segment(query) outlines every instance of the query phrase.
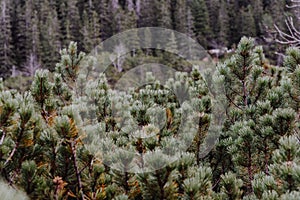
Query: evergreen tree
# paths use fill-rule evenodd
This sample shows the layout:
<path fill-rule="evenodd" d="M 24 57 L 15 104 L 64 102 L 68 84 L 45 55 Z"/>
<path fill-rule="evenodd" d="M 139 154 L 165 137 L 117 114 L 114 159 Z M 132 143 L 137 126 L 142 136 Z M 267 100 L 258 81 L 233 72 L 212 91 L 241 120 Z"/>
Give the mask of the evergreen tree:
<path fill-rule="evenodd" d="M 14 65 L 13 57 L 12 40 L 11 23 L 10 12 L 12 7 L 11 6 L 11 1 L 3 0 L 0 2 L 1 4 L 0 6 L 1 10 L 0 26 L 1 31 L 0 38 L 0 72 L 1 70 L 0 76 L 2 77 L 6 77 L 10 75 L 10 71 L 12 68 L 13 63 Z"/>
<path fill-rule="evenodd" d="M 227 3 L 227 9 L 231 11 L 232 12 L 228 12 L 230 28 L 230 32 L 229 36 L 230 40 L 229 42 L 231 45 L 235 44 L 235 45 L 239 42 L 241 35 L 239 34 L 240 32 L 240 22 L 237 20 L 241 19 L 240 13 L 241 14 L 240 10 L 235 0 L 229 0 L 225 3 Z"/>
<path fill-rule="evenodd" d="M 165 0 L 161 1 L 157 1 L 153 4 L 155 4 L 155 13 L 157 13 L 157 24 L 156 22 L 155 26 L 167 28 L 172 28 L 172 25 L 170 1 L 168 0 Z"/>
<path fill-rule="evenodd" d="M 251 193 L 253 190 L 251 183 L 256 172 L 261 170 L 268 174 L 268 165 L 271 159 L 271 153 L 278 144 L 279 137 L 288 133 L 291 126 L 290 122 L 293 118 L 292 112 L 288 109 L 284 108 L 283 95 L 283 91 L 279 85 L 280 73 L 275 71 L 281 70 L 275 68 L 267 69 L 271 71 L 264 71 L 264 66 L 266 63 L 261 47 L 254 48 L 254 41 L 247 38 L 242 38 L 235 55 L 222 66 L 220 66 L 219 70 L 224 79 L 225 93 L 228 103 L 229 108 L 227 112 L 228 121 L 224 124 L 230 135 L 225 134 L 228 138 L 222 140 L 226 143 L 220 143 L 221 147 L 225 144 L 232 158 L 234 164 L 234 169 L 238 171 L 239 176 L 244 182 L 246 193 Z M 278 123 L 279 119 L 282 119 L 279 126 Z M 225 171 L 223 165 L 221 171 Z M 234 108 L 233 111 L 230 107 Z"/>
<path fill-rule="evenodd" d="M 64 25 L 66 32 L 65 38 L 64 38 L 63 42 L 64 45 L 68 45 L 71 41 L 75 41 L 79 43 L 79 48 L 82 48 L 82 43 L 81 45 L 82 38 L 80 32 L 80 20 L 79 11 L 77 5 L 77 0 L 69 0 L 71 1 L 67 1 L 66 8 L 66 20 Z"/>
<path fill-rule="evenodd" d="M 255 178 L 253 182 L 254 188 L 254 193 L 257 198 L 264 198 L 289 199 L 294 199 L 297 194 L 298 190 L 297 188 L 299 184 L 299 176 L 296 174 L 299 174 L 299 143 L 297 137 L 293 135 L 282 137 L 279 142 L 280 144 L 279 149 L 275 150 L 273 154 L 273 161 L 274 163 L 270 165 L 270 174 L 258 174 Z"/>
<path fill-rule="evenodd" d="M 182 0 L 173 1 L 175 2 L 174 14 L 173 12 L 174 20 L 174 22 L 175 30 L 182 33 L 187 33 L 187 29 L 186 31 L 187 25 L 187 8 L 188 10 L 186 1 Z"/>
<path fill-rule="evenodd" d="M 0 54 L 0 63 L 7 54 L 10 64 L 26 68 L 24 72 L 30 75 L 35 74 L 30 90 L 21 93 L 15 90 L 6 90 L 6 82 L 0 81 L 0 173 L 5 182 L 15 188 L 20 188 L 32 199 L 223 199 L 298 199 L 300 182 L 299 139 L 300 50 L 294 47 L 287 49 L 283 67 L 272 66 L 266 58 L 262 47 L 254 45 L 254 39 L 243 37 L 231 57 L 218 65 L 214 79 L 223 85 L 220 105 L 212 99 L 215 91 L 209 92 L 210 79 L 204 79 L 196 66 L 188 72 L 178 72 L 164 84 L 158 79 L 166 75 L 157 70 L 158 78 L 142 69 L 134 77 L 121 80 L 113 90 L 105 74 L 94 74 L 95 61 L 99 58 L 85 57 L 85 53 L 79 53 L 80 49 L 93 49 L 101 41 L 120 31 L 142 26 L 161 26 L 172 27 L 197 39 L 207 46 L 214 47 L 209 41 L 218 37 L 217 44 L 227 46 L 237 41 L 241 34 L 256 36 L 261 31 L 257 29 L 263 9 L 275 19 L 275 13 L 284 11 L 284 2 L 229 0 L 219 1 L 195 0 L 190 4 L 183 1 L 115 0 L 111 1 L 73 0 L 14 1 L 1 0 L 1 28 L 0 40 L 1 48 L 13 43 L 6 52 L 4 47 Z M 132 47 L 131 58 L 127 60 L 119 59 L 112 63 L 121 71 L 141 63 L 137 49 L 142 44 L 148 46 L 156 42 L 151 29 L 146 28 L 143 34 L 137 31 L 123 41 L 117 41 L 116 53 L 121 54 L 128 46 Z M 226 117 L 217 145 L 205 158 L 202 153 L 210 138 L 208 130 L 212 117 L 212 106 L 223 106 Z M 187 67 L 170 54 L 143 48 L 146 61 L 167 63 L 176 68 Z M 183 43 L 173 34 L 159 36 L 165 38 L 166 49 L 180 54 L 179 50 L 192 53 L 193 47 Z M 117 90 L 118 86 L 124 87 L 131 81 L 138 83 L 140 79 L 150 84 L 124 91 Z M 82 43 L 70 42 L 68 48 L 59 51 L 61 45 L 71 39 L 78 40 Z M 47 70 L 36 70 L 40 59 Z M 183 103 L 186 97 L 190 98 L 188 104 Z M 4 190 L 0 185 L 0 194 Z"/>
<path fill-rule="evenodd" d="M 285 2 L 284 0 L 280 0 L 278 1 L 270 2 L 267 8 L 267 11 L 269 11 L 273 19 L 274 23 L 276 23 L 280 28 L 284 28 L 284 20 L 282 20 L 282 14 L 284 13 L 285 9 Z"/>
<path fill-rule="evenodd" d="M 209 19 L 208 10 L 206 5 L 205 0 L 194 0 L 192 1 L 191 10 L 193 15 L 194 21 L 194 28 L 195 36 L 197 40 L 204 48 L 208 47 L 208 41 L 211 37 L 211 32 L 209 24 Z"/>
<path fill-rule="evenodd" d="M 109 9 L 108 2 L 107 0 L 103 0 L 101 1 L 100 1 L 96 8 L 96 12 L 97 12 L 100 19 L 100 24 L 101 36 L 102 40 L 108 39 L 113 33 L 113 23 L 112 25 L 111 20 L 112 18 L 111 13 Z"/>
<path fill-rule="evenodd" d="M 153 4 L 153 2 L 149 0 L 140 0 L 140 4 L 139 15 L 138 27 L 148 27 L 155 26 L 155 23 L 158 21 L 154 19 L 156 14 L 155 12 L 155 8 L 156 0 Z"/>
<path fill-rule="evenodd" d="M 176 53 L 174 54 L 178 53 L 178 48 L 177 43 L 174 32 L 171 32 L 171 35 L 169 37 L 169 41 L 166 45 L 166 50 L 172 52 Z"/>
<path fill-rule="evenodd" d="M 125 8 L 119 11 L 119 14 L 117 14 L 120 20 L 120 30 L 117 32 L 122 32 L 127 30 L 132 29 L 137 27 L 137 17 L 135 11 L 134 11 L 132 3 L 129 3 Z"/>
<path fill-rule="evenodd" d="M 94 11 L 92 11 L 92 15 L 90 19 L 87 12 L 84 12 L 83 15 L 83 25 L 81 31 L 82 36 L 83 34 L 83 48 L 84 48 L 86 52 L 90 52 L 92 50 L 97 46 L 100 45 L 101 39 L 101 33 L 99 19 L 98 14 Z"/>
<path fill-rule="evenodd" d="M 33 76 L 35 72 L 40 66 L 41 60 L 41 54 L 40 31 L 40 24 L 37 12 L 34 8 L 34 4 L 33 1 L 27 1 L 25 6 L 26 6 L 26 36 L 26 46 L 28 50 L 27 50 L 26 54 L 27 58 L 26 62 L 23 67 L 22 71 L 24 71 L 26 75 Z"/>
<path fill-rule="evenodd" d="M 223 1 L 215 0 L 210 0 L 212 1 L 206 0 L 207 9 L 208 9 L 209 18 L 209 22 L 210 26 L 213 36 L 214 39 L 218 38 L 217 37 L 216 33 L 217 34 L 219 30 L 218 29 L 219 20 L 221 20 L 216 16 L 219 16 L 220 9 L 222 5 L 224 2 Z"/>
<path fill-rule="evenodd" d="M 26 36 L 24 33 L 26 30 L 25 11 L 25 6 L 20 0 L 13 5 L 15 6 L 14 11 L 15 12 L 13 16 L 15 16 L 15 18 L 13 18 L 13 26 L 12 31 L 14 47 L 15 55 L 15 59 L 16 66 L 20 69 L 21 66 L 25 63 L 27 59 L 26 54 L 28 50 L 26 46 Z"/>
<path fill-rule="evenodd" d="M 256 35 L 256 29 L 255 20 L 253 16 L 253 10 L 251 6 L 249 6 L 246 8 L 241 10 L 241 17 L 239 22 L 240 22 L 241 27 L 240 32 L 241 36 L 252 36 Z"/>
<path fill-rule="evenodd" d="M 223 46 L 228 46 L 229 42 L 229 38 L 228 37 L 230 32 L 230 28 L 228 12 L 227 3 L 226 5 L 225 1 L 221 1 L 221 3 L 218 15 L 218 23 L 219 27 L 218 32 L 219 33 L 217 37 L 218 39 L 218 43 L 219 43 Z"/>
<path fill-rule="evenodd" d="M 293 48 L 288 48 L 286 52 L 286 56 L 284 60 L 284 66 L 287 70 L 288 72 L 287 74 L 289 79 L 284 84 L 286 91 L 288 95 L 289 101 L 291 107 L 298 112 L 298 119 L 299 117 L 299 110 L 300 106 L 299 102 L 300 102 L 299 98 L 300 88 L 300 72 L 299 74 L 300 67 L 299 69 L 300 61 L 300 51 L 298 48 L 292 47 Z"/>
<path fill-rule="evenodd" d="M 59 54 L 59 50 L 61 49 L 61 44 L 60 39 L 61 35 L 58 17 L 55 9 L 54 8 L 50 11 L 51 8 L 49 4 L 48 0 L 46 0 L 42 6 L 42 11 L 40 12 L 44 13 L 42 18 L 40 22 L 41 29 L 40 36 L 41 40 L 42 56 L 41 54 L 43 64 L 45 68 L 54 71 L 55 65 L 58 60 L 57 58 Z"/>
<path fill-rule="evenodd" d="M 261 28 L 262 19 L 264 12 L 263 1 L 261 0 L 253 0 L 251 3 L 253 10 L 253 16 L 255 21 L 256 29 L 256 35 L 261 36 L 259 35 L 263 34 L 263 30 L 261 29 L 262 27 Z"/>

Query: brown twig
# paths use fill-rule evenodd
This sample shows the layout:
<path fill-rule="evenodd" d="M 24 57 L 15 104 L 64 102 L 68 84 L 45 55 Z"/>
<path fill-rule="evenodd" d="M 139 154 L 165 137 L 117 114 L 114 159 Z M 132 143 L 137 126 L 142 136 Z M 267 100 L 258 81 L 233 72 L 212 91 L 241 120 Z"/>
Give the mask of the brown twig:
<path fill-rule="evenodd" d="M 77 158 L 76 153 L 76 143 L 75 141 L 71 141 L 70 146 L 71 144 L 71 149 L 73 162 L 74 166 L 77 179 L 79 190 L 79 191 L 81 195 L 81 199 L 84 200 L 84 195 L 83 190 L 82 183 L 80 175 L 79 167 L 78 166 L 76 156 Z"/>

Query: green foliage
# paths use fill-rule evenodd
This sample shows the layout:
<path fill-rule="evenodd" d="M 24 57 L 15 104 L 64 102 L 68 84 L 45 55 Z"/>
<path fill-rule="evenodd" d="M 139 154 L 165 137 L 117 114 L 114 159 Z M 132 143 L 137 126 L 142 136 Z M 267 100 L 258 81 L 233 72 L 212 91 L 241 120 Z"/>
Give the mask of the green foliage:
<path fill-rule="evenodd" d="M 241 199 L 243 192 L 241 188 L 242 188 L 243 182 L 241 179 L 237 179 L 236 175 L 234 173 L 230 172 L 223 175 L 221 176 L 222 180 L 221 181 L 221 197 L 224 199 L 233 199 L 231 200 L 237 199 Z"/>
<path fill-rule="evenodd" d="M 50 0 L 36 1 L 31 0 L 25 1 L 16 0 L 14 1 L 2 0 L 0 21 L 1 25 L 0 44 L 0 51 L 1 77 L 10 77 L 13 66 L 24 74 L 28 76 L 28 67 L 33 57 L 35 67 L 48 69 L 52 73 L 55 69 L 55 65 L 59 60 L 59 51 L 71 41 L 76 41 L 79 49 L 88 53 L 103 41 L 115 34 L 134 28 L 145 27 L 162 27 L 172 29 L 188 35 L 197 40 L 203 47 L 211 49 L 222 49 L 226 47 L 235 47 L 243 35 L 255 37 L 260 44 L 269 49 L 268 56 L 275 62 L 277 56 L 273 52 L 279 52 L 270 34 L 274 29 L 272 24 L 276 23 L 282 30 L 286 29 L 284 15 L 291 15 L 290 10 L 286 8 L 287 1 L 279 0 L 275 2 L 258 0 L 241 1 L 237 0 L 194 0 L 190 1 L 178 0 L 116 0 L 112 1 L 102 0 L 98 1 L 90 0 L 70 0 L 54 1 Z M 180 49 L 189 48 L 179 43 Z"/>
<path fill-rule="evenodd" d="M 252 37 L 256 35 L 256 29 L 255 20 L 253 14 L 253 8 L 250 6 L 246 7 L 248 8 L 242 10 L 241 15 L 241 19 L 240 24 L 241 22 L 241 27 L 242 27 L 240 31 L 241 31 L 241 35 L 248 36 L 248 37 L 250 36 Z"/>
<path fill-rule="evenodd" d="M 261 47 L 255 47 L 253 39 L 243 37 L 231 58 L 219 64 L 212 80 L 206 77 L 206 82 L 196 66 L 189 72 L 178 72 L 162 86 L 152 73 L 139 74 L 150 84 L 135 90 L 121 91 L 111 88 L 105 73 L 93 78 L 93 58 L 87 58 L 84 53 L 78 52 L 77 43 L 71 42 L 68 48 L 61 51 L 61 60 L 56 66 L 56 71 L 52 73 L 47 70 L 37 70 L 30 89 L 22 93 L 0 87 L 0 169 L 1 175 L 9 185 L 22 189 L 32 199 L 114 199 L 118 200 L 135 199 L 296 199 L 299 195 L 300 178 L 299 107 L 298 95 L 299 87 L 299 48 L 288 49 L 283 68 L 270 65 L 266 59 Z M 212 106 L 222 107 L 224 103 L 226 117 L 218 143 L 212 151 L 204 158 L 202 150 L 206 147 L 208 128 L 211 122 Z M 216 105 L 208 88 L 213 80 L 224 85 L 221 105 Z M 174 39 L 171 34 L 169 46 L 175 49 Z M 8 198 L 20 198 L 13 190 Z M 183 103 L 186 97 L 190 98 L 190 106 Z M 12 190 L 3 185 L 4 189 L 0 188 L 0 193 L 4 190 Z M 184 134 L 177 133 L 183 127 Z M 134 59 L 139 60 L 137 54 Z"/>
<path fill-rule="evenodd" d="M 46 0 L 42 6 L 41 9 L 41 13 L 43 13 L 39 23 L 40 23 L 40 35 L 41 33 L 40 39 L 42 51 L 41 54 L 41 59 L 43 64 L 45 68 L 49 70 L 54 71 L 55 67 L 55 65 L 59 60 L 59 50 L 61 47 L 61 33 L 58 14 L 56 10 L 53 6 L 51 6 L 48 0 Z"/>
<path fill-rule="evenodd" d="M 206 0 L 193 0 L 192 2 L 191 9 L 193 16 L 194 20 L 195 36 L 196 37 L 198 42 L 205 48 L 207 48 L 208 45 L 209 35 L 211 35 L 211 30 L 209 24 L 209 17 L 207 7 L 205 1 Z"/>
<path fill-rule="evenodd" d="M 300 90 L 300 50 L 296 48 L 291 48 L 287 49 L 286 54 L 287 54 L 284 61 L 284 68 L 285 66 L 288 72 L 288 76 L 283 85 L 288 94 L 288 99 L 289 97 L 292 101 L 290 102 L 292 107 L 297 111 L 298 109 L 299 111 L 300 102 L 299 98 Z"/>
<path fill-rule="evenodd" d="M 12 6 L 11 1 L 6 0 L 2 0 L 0 6 L 1 15 L 0 26 L 1 33 L 0 36 L 0 70 L 2 75 L 0 76 L 5 77 L 6 77 L 10 75 L 10 71 L 14 63 L 13 56 L 12 34 L 11 25 L 12 20 L 10 14 L 12 11 Z"/>
<path fill-rule="evenodd" d="M 273 162 L 273 151 L 278 147 L 280 137 L 285 136 L 292 135 L 297 127 L 296 118 L 296 113 L 293 109 L 286 107 L 288 101 L 285 101 L 285 89 L 279 84 L 282 77 L 281 69 L 269 65 L 265 59 L 261 47 L 255 47 L 252 39 L 244 37 L 241 40 L 234 55 L 223 64 L 219 66 L 220 77 L 224 82 L 225 88 L 224 92 L 228 103 L 227 114 L 227 119 L 224 125 L 224 132 L 222 136 L 225 140 L 220 143 L 217 149 L 221 154 L 228 153 L 228 157 L 234 165 L 230 167 L 230 162 L 224 166 L 224 162 L 220 163 L 223 173 L 229 170 L 237 171 L 238 178 L 243 180 L 246 194 L 253 192 L 252 180 L 254 179 L 254 174 L 259 172 L 270 173 L 270 169 L 269 164 Z"/>

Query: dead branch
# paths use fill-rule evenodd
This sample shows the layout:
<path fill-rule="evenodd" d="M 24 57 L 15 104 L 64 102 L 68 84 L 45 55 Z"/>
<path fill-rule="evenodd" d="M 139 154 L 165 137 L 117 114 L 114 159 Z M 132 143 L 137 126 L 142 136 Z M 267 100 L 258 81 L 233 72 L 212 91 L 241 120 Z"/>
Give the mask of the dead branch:
<path fill-rule="evenodd" d="M 279 38 L 275 41 L 281 44 L 296 46 L 300 46 L 300 30 L 297 30 L 294 24 L 293 18 L 291 17 L 290 17 L 284 21 L 288 29 L 288 32 L 285 32 L 281 30 L 280 29 L 275 23 L 274 26 L 279 36 Z"/>

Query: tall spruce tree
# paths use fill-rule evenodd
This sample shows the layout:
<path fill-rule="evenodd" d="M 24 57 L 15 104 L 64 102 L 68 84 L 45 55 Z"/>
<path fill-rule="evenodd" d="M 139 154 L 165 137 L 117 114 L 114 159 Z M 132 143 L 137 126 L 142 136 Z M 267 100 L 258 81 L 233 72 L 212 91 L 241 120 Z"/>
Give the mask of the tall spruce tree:
<path fill-rule="evenodd" d="M 174 1 L 175 5 L 174 12 L 173 11 L 174 21 L 174 27 L 176 31 L 183 33 L 187 33 L 187 29 L 186 31 L 187 25 L 187 8 L 187 2 L 183 0 L 176 0 L 178 1 Z"/>
<path fill-rule="evenodd" d="M 204 48 L 208 47 L 208 41 L 211 37 L 212 32 L 211 31 L 209 23 L 209 18 L 208 11 L 205 0 L 193 0 L 191 6 L 191 10 L 193 15 L 194 21 L 194 28 L 195 36 L 197 40 Z"/>
<path fill-rule="evenodd" d="M 214 37 L 212 38 L 216 39 L 217 38 L 218 28 L 219 18 L 216 17 L 219 15 L 219 10 L 223 2 L 218 0 L 211 0 L 213 1 L 206 0 L 207 9 L 208 9 L 209 18 L 209 22 L 212 33 Z"/>
<path fill-rule="evenodd" d="M 13 57 L 12 34 L 11 30 L 12 26 L 11 15 L 10 15 L 12 7 L 11 2 L 12 1 L 2 0 L 0 3 L 2 4 L 0 6 L 1 10 L 0 26 L 1 31 L 0 38 L 0 72 L 1 70 L 0 76 L 2 77 L 6 77 L 10 75 L 10 71 L 12 68 L 13 63 L 14 65 Z"/>
<path fill-rule="evenodd" d="M 90 52 L 92 50 L 98 45 L 100 44 L 101 40 L 101 35 L 100 24 L 99 22 L 100 20 L 96 11 L 91 11 L 91 15 L 89 18 L 88 12 L 84 11 L 83 16 L 83 23 L 81 31 L 81 33 L 83 36 L 83 47 L 86 52 Z"/>
<path fill-rule="evenodd" d="M 262 19 L 264 12 L 263 1 L 261 0 L 253 0 L 251 3 L 253 10 L 253 16 L 255 21 L 256 29 L 256 34 L 259 36 L 264 33 L 263 32 L 262 27 L 261 28 Z"/>
<path fill-rule="evenodd" d="M 43 2 L 41 11 L 43 14 L 40 22 L 41 30 L 40 34 L 41 42 L 41 46 L 42 50 L 41 57 L 42 62 L 45 68 L 54 71 L 55 65 L 58 60 L 59 52 L 62 46 L 60 39 L 62 33 L 61 32 L 59 24 L 59 19 L 56 11 L 53 6 L 52 8 L 50 5 L 49 1 L 47 0 Z"/>
<path fill-rule="evenodd" d="M 253 37 L 255 34 L 256 36 L 256 30 L 255 19 L 253 15 L 253 11 L 252 6 L 249 5 L 248 7 L 244 8 L 242 8 L 240 18 L 241 16 L 239 23 L 240 21 L 240 25 L 241 25 L 239 30 L 240 32 L 240 36 L 244 36 Z"/>
<path fill-rule="evenodd" d="M 157 22 L 156 26 L 160 27 L 169 28 L 169 29 L 172 28 L 171 8 L 170 0 L 164 0 L 162 1 L 157 1 L 155 4 L 155 13 L 157 13 Z"/>
<path fill-rule="evenodd" d="M 139 27 L 155 26 L 155 23 L 158 21 L 154 19 L 156 14 L 157 14 L 155 10 L 155 5 L 157 2 L 158 1 L 154 1 L 154 4 L 152 1 L 146 0 L 140 0 L 140 5 L 139 12 L 138 17 L 139 15 L 138 26 Z"/>
<path fill-rule="evenodd" d="M 221 1 L 220 6 L 220 7 L 218 15 L 218 20 L 217 24 L 219 25 L 217 33 L 218 31 L 217 39 L 218 43 L 219 43 L 223 46 L 228 46 L 229 42 L 230 25 L 229 22 L 228 9 L 227 5 L 225 1 Z"/>
<path fill-rule="evenodd" d="M 64 26 L 66 29 L 66 34 L 64 39 L 63 42 L 64 45 L 68 45 L 71 41 L 75 41 L 78 42 L 80 50 L 82 47 L 82 43 L 81 45 L 82 38 L 80 32 L 80 20 L 79 11 L 77 5 L 77 0 L 69 0 L 71 1 L 67 1 L 66 8 L 66 19 Z"/>
<path fill-rule="evenodd" d="M 28 49 L 26 46 L 26 36 L 24 33 L 26 30 L 25 11 L 25 4 L 22 3 L 24 2 L 18 1 L 14 3 L 14 12 L 15 12 L 13 16 L 16 16 L 12 19 L 13 21 L 13 26 L 12 31 L 14 47 L 15 55 L 15 62 L 18 69 L 26 62 L 26 53 Z"/>
<path fill-rule="evenodd" d="M 41 49 L 40 34 L 40 23 L 37 11 L 35 10 L 35 6 L 33 1 L 27 1 L 25 5 L 26 9 L 25 19 L 26 23 L 26 32 L 25 30 L 26 38 L 26 48 L 27 46 L 26 57 L 27 57 L 26 61 L 23 65 L 22 71 L 24 71 L 26 75 L 31 76 L 35 75 L 34 74 L 35 70 L 39 68 L 41 64 L 41 58 L 42 52 L 41 54 L 42 47 Z"/>

